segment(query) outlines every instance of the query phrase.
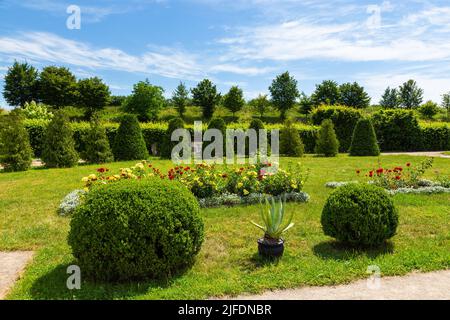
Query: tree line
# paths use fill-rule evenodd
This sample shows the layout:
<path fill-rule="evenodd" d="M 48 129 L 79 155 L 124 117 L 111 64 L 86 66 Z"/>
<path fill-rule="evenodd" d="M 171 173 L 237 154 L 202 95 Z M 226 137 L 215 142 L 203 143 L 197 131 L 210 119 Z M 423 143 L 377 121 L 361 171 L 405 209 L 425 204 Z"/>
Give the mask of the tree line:
<path fill-rule="evenodd" d="M 195 87 L 190 89 L 182 81 L 176 88 L 169 99 L 164 98 L 164 88 L 152 84 L 147 80 L 136 83 L 130 96 L 111 96 L 109 87 L 99 77 L 77 79 L 67 67 L 48 66 L 39 71 L 30 64 L 16 62 L 8 69 L 5 79 L 3 94 L 6 101 L 12 106 L 22 107 L 32 101 L 48 105 L 56 109 L 60 109 L 66 106 L 76 106 L 84 109 L 87 118 L 91 118 L 94 113 L 103 109 L 108 105 L 120 106 L 126 112 L 136 114 L 141 121 L 151 121 L 156 120 L 161 109 L 169 105 L 174 107 L 182 118 L 187 107 L 191 105 L 200 106 L 204 119 L 211 119 L 216 107 L 221 105 L 229 110 L 234 115 L 248 103 L 262 117 L 271 106 L 277 109 L 284 120 L 288 111 L 298 105 L 302 114 L 307 114 L 314 108 L 321 105 L 342 105 L 359 109 L 365 108 L 370 106 L 371 99 L 363 87 L 356 82 L 339 85 L 336 81 L 328 80 L 316 85 L 315 91 L 309 96 L 299 90 L 297 80 L 287 72 L 278 75 L 272 82 L 268 89 L 270 95 L 261 95 L 247 102 L 244 97 L 244 91 L 237 86 L 232 86 L 227 93 L 222 95 L 211 80 L 205 79 L 199 82 Z M 412 109 L 422 106 L 424 92 L 414 80 L 409 80 L 397 89 L 387 88 L 379 104 L 384 108 L 401 108 Z M 437 105 L 432 102 L 427 102 L 422 109 L 425 113 L 432 114 L 436 112 Z M 442 106 L 450 110 L 450 92 L 443 95 Z"/>

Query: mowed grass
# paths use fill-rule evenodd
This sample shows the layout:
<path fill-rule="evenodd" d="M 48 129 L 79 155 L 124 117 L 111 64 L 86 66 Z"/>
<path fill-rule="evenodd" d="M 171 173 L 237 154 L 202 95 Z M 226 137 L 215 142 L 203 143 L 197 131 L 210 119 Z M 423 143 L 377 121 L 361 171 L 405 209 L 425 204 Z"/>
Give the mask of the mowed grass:
<path fill-rule="evenodd" d="M 67 275 L 66 270 L 69 265 L 76 264 L 66 241 L 70 217 L 60 217 L 55 213 L 60 201 L 68 192 L 81 186 L 81 177 L 93 172 L 99 166 L 81 166 L 71 169 L 36 169 L 23 173 L 0 173 L 0 251 L 25 250 L 36 250 L 35 257 L 9 295 L 9 299 L 201 299 L 211 297 L 261 292 L 270 289 L 288 288 L 309 285 L 328 285 L 344 283 L 367 276 L 368 265 L 380 266 L 383 275 L 402 275 L 414 270 L 427 271 L 450 268 L 450 195 L 396 195 L 394 200 L 400 212 L 400 224 L 397 235 L 382 248 L 363 251 L 344 247 L 323 234 L 320 222 L 321 211 L 328 194 L 332 191 L 323 186 L 327 181 L 347 181 L 357 179 L 355 169 L 368 170 L 377 166 L 379 158 L 352 158 L 342 155 L 335 159 L 318 158 L 309 156 L 302 159 L 283 158 L 281 164 L 301 161 L 311 172 L 304 190 L 312 196 L 308 204 L 288 204 L 288 210 L 294 210 L 296 226 L 286 235 L 286 249 L 284 257 L 278 263 L 268 263 L 258 258 L 256 240 L 262 235 L 249 221 L 258 219 L 258 206 L 211 209 L 202 210 L 205 226 L 205 241 L 195 264 L 191 270 L 170 280 L 149 282 L 112 284 L 91 282 L 83 278 L 81 290 L 67 290 L 66 285 Z M 380 158 L 384 167 L 402 165 L 408 162 L 417 163 L 424 158 L 404 156 L 386 156 Z M 436 159 L 433 169 L 428 172 L 427 177 L 432 178 L 436 169 L 442 174 L 450 175 L 450 159 Z M 156 160 L 151 163 L 165 170 L 171 166 L 171 162 Z M 132 165 L 136 162 L 108 164 L 111 170 Z"/>

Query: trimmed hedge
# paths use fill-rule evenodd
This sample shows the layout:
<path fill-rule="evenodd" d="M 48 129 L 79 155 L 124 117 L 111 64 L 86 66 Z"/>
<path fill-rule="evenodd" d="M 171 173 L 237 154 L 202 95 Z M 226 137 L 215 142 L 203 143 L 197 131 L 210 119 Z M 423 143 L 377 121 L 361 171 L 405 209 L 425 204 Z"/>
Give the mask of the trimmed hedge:
<path fill-rule="evenodd" d="M 362 118 L 362 114 L 359 110 L 352 108 L 340 106 L 322 106 L 315 109 L 314 110 L 311 115 L 311 118 L 314 125 L 321 125 L 323 121 L 327 119 L 331 119 L 334 125 L 334 128 L 340 144 L 339 148 L 340 152 L 347 152 L 350 147 L 354 129 L 359 119 Z"/>
<path fill-rule="evenodd" d="M 379 187 L 366 184 L 355 184 L 351 183 L 343 186 L 332 192 L 327 200 L 322 212 L 321 221 L 324 233 L 346 244 L 361 246 L 376 246 L 380 245 L 395 235 L 398 224 L 398 212 L 394 205 L 393 201 L 385 190 Z"/>
<path fill-rule="evenodd" d="M 168 278 L 181 272 L 193 264 L 196 255 L 200 250 L 204 237 L 204 227 L 198 202 L 182 183 L 155 178 L 141 181 L 124 180 L 105 187 L 99 186 L 88 192 L 83 204 L 76 209 L 70 224 L 71 228 L 68 237 L 68 242 L 77 261 L 87 277 L 104 281 L 122 281 L 155 278 Z"/>
<path fill-rule="evenodd" d="M 413 151 L 437 151 L 450 150 L 450 126 L 445 124 L 436 124 L 430 125 L 420 124 L 421 137 L 419 140 L 420 144 L 416 142 L 413 146 Z M 143 136 L 150 154 L 156 154 L 152 151 L 158 150 L 164 138 L 167 128 L 167 124 L 161 123 L 140 123 Z M 40 157 L 43 143 L 43 139 L 48 121 L 42 120 L 25 120 L 24 124 L 29 134 L 30 139 L 30 143 L 36 157 Z M 305 153 L 314 153 L 319 127 L 300 124 L 293 125 L 299 132 L 301 138 L 305 146 Z M 89 128 L 89 123 L 85 122 L 70 123 L 74 134 L 75 145 L 78 152 L 85 150 L 85 143 L 84 138 Z M 118 127 L 118 123 L 103 123 L 111 146 L 113 144 Z M 268 132 L 268 140 L 270 143 L 270 130 L 275 129 L 281 129 L 281 125 L 266 125 L 265 128 Z M 242 128 L 242 124 L 234 124 L 226 126 L 228 128 Z M 393 151 L 388 149 L 384 149 L 384 145 L 380 144 L 381 151 Z M 187 126 L 189 130 L 193 131 L 192 127 Z M 404 150 L 393 150 L 396 151 L 406 151 Z M 384 144 L 388 147 L 390 145 Z"/>

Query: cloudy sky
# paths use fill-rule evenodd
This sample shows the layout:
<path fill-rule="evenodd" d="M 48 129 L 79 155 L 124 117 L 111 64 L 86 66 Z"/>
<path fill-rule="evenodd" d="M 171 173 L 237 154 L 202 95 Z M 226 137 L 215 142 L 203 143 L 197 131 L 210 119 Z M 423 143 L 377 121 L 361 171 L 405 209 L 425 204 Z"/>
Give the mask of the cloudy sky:
<path fill-rule="evenodd" d="M 328 78 L 340 82 L 357 81 L 364 85 L 376 104 L 387 86 L 395 87 L 413 77 L 425 90 L 425 98 L 439 101 L 442 93 L 450 91 L 450 1 L 430 0 L 383 1 L 347 0 L 133 0 L 63 1 L 37 0 L 0 0 L 0 86 L 8 66 L 15 60 L 28 62 L 39 68 L 48 65 L 66 65 L 79 77 L 101 76 L 108 83 L 114 94 L 129 94 L 135 82 L 148 78 L 152 83 L 165 87 L 167 97 L 181 80 L 192 86 L 205 77 L 212 79 L 222 91 L 228 90 L 231 85 L 236 84 L 243 88 L 247 99 L 265 92 L 275 75 L 288 70 L 298 79 L 300 89 L 309 95 L 316 84 Z M 71 29 L 67 27 L 69 5 L 77 5 L 81 11 L 81 29 Z M 0 106 L 6 106 L 4 100 L 0 99 Z"/>

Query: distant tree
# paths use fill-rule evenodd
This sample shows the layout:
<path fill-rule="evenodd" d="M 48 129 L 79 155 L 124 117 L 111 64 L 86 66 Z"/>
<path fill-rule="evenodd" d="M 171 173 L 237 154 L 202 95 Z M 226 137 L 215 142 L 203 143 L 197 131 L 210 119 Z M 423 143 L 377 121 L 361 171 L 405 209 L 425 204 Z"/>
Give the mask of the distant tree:
<path fill-rule="evenodd" d="M 320 84 L 316 85 L 316 89 L 312 96 L 313 101 L 315 106 L 326 105 L 336 105 L 340 103 L 341 99 L 340 91 L 337 82 L 330 80 L 325 80 Z"/>
<path fill-rule="evenodd" d="M 381 106 L 386 109 L 394 109 L 399 107 L 401 103 L 400 100 L 399 93 L 397 89 L 392 89 L 388 87 L 382 96 L 380 103 Z"/>
<path fill-rule="evenodd" d="M 73 137 L 73 132 L 70 126 L 68 118 L 64 112 L 60 110 L 61 111 L 56 112 L 52 120 L 49 124 L 46 131 L 44 139 L 44 145 L 41 158 L 47 167 L 52 168 L 63 168 L 75 166 L 78 162 L 79 156 L 75 149 L 75 143 Z"/>
<path fill-rule="evenodd" d="M 269 89 L 271 94 L 272 102 L 273 106 L 277 108 L 280 111 L 282 120 L 286 119 L 286 113 L 295 105 L 296 101 L 300 94 L 297 85 L 297 80 L 290 76 L 289 72 L 285 72 L 274 79 Z"/>
<path fill-rule="evenodd" d="M 23 124 L 23 119 L 21 114 L 18 110 L 14 110 L 7 115 L 0 117 L 0 163 L 4 167 L 4 171 L 10 172 L 15 171 L 24 171 L 28 170 L 32 162 L 32 155 L 33 153 L 30 145 L 29 136 L 27 131 Z"/>
<path fill-rule="evenodd" d="M 177 87 L 173 93 L 172 98 L 172 102 L 178 112 L 179 115 L 182 119 L 189 101 L 189 92 L 183 82 L 180 82 L 180 83 Z"/>
<path fill-rule="evenodd" d="M 70 71 L 69 69 L 64 67 L 48 66 L 43 69 L 40 75 L 38 83 L 39 89 L 39 97 L 42 102 L 57 108 L 76 104 L 77 83 L 76 78 Z"/>
<path fill-rule="evenodd" d="M 430 100 L 431 101 L 427 101 L 426 103 L 419 107 L 418 111 L 424 118 L 429 119 L 431 120 L 435 115 L 439 113 L 439 107 L 437 104 Z"/>
<path fill-rule="evenodd" d="M 255 110 L 262 118 L 264 114 L 265 114 L 270 106 L 270 102 L 267 97 L 267 95 L 263 95 L 259 94 L 257 98 L 253 99 L 249 102 L 249 105 L 255 109 Z"/>
<path fill-rule="evenodd" d="M 126 100 L 127 96 L 115 95 L 114 95 L 110 97 L 110 102 L 109 102 L 111 106 L 115 106 L 116 107 L 121 106 L 124 102 Z"/>
<path fill-rule="evenodd" d="M 401 99 L 401 105 L 405 108 L 410 109 L 419 107 L 422 104 L 423 100 L 423 93 L 424 93 L 423 89 L 419 88 L 414 80 L 410 80 L 406 82 L 399 88 L 400 101 Z"/>
<path fill-rule="evenodd" d="M 222 105 L 230 111 L 232 112 L 234 118 L 236 112 L 240 111 L 244 106 L 245 105 L 245 101 L 243 95 L 243 91 L 237 86 L 232 86 L 229 91 L 223 98 Z"/>
<path fill-rule="evenodd" d="M 347 83 L 343 84 L 339 87 L 340 95 L 340 104 L 346 106 L 355 108 L 360 109 L 370 106 L 370 101 L 371 99 L 367 93 L 365 92 L 364 87 L 361 86 L 356 82 L 352 83 Z"/>
<path fill-rule="evenodd" d="M 107 137 L 105 128 L 101 124 L 98 117 L 95 113 L 91 118 L 89 130 L 85 138 L 85 143 L 86 147 L 84 152 L 82 152 L 81 157 L 89 163 L 94 163 L 96 164 L 112 162 L 114 159 L 110 146 L 109 141 Z"/>
<path fill-rule="evenodd" d="M 305 93 L 302 92 L 300 96 L 299 107 L 300 105 L 300 113 L 304 114 L 308 114 L 312 111 L 315 106 L 314 102 L 312 99 L 312 97 L 308 97 Z"/>
<path fill-rule="evenodd" d="M 87 119 L 90 119 L 95 112 L 103 110 L 107 105 L 109 103 L 110 93 L 109 87 L 105 84 L 97 77 L 92 78 L 84 79 L 78 81 L 77 88 L 78 93 L 77 97 L 78 105 L 79 106 L 85 109 L 85 114 Z"/>
<path fill-rule="evenodd" d="M 148 80 L 141 81 L 134 85 L 132 94 L 127 98 L 123 105 L 124 111 L 137 115 L 140 121 L 149 121 L 156 120 L 160 111 L 165 105 L 165 99 L 163 95 L 164 91 L 161 87 L 157 86 L 151 85 Z"/>
<path fill-rule="evenodd" d="M 442 104 L 441 102 L 442 107 L 446 109 L 447 113 L 447 119 L 450 119 L 450 91 L 449 93 L 443 94 L 442 99 Z"/>
<path fill-rule="evenodd" d="M 193 97 L 193 103 L 201 108 L 203 113 L 203 117 L 208 120 L 212 118 L 216 105 L 221 101 L 221 95 L 217 91 L 216 86 L 208 79 L 203 79 L 196 87 L 191 90 Z"/>
<path fill-rule="evenodd" d="M 38 71 L 32 66 L 26 63 L 21 63 L 15 62 L 8 70 L 4 78 L 4 87 L 3 96 L 10 106 L 23 106 L 27 102 L 36 101 L 38 97 L 37 87 L 38 79 Z"/>

